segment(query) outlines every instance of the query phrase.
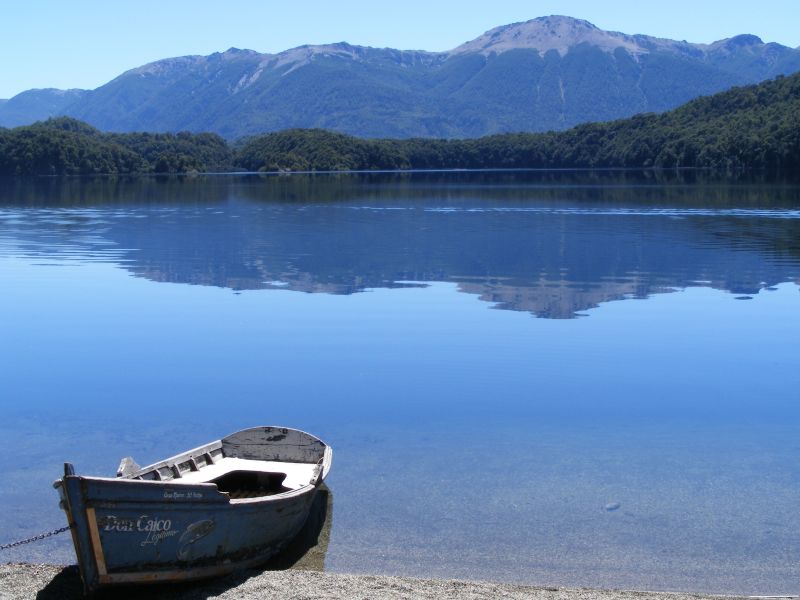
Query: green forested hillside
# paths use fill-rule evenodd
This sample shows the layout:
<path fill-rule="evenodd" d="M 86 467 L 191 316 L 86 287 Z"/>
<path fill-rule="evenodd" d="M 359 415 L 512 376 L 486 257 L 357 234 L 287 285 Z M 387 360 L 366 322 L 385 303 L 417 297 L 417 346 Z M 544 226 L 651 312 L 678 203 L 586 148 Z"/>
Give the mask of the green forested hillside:
<path fill-rule="evenodd" d="M 800 172 L 800 74 L 694 100 L 669 113 L 641 115 L 623 120 L 583 125 L 564 132 L 505 134 L 467 140 L 400 139 L 363 139 L 319 129 L 297 129 L 249 138 L 240 142 L 234 150 L 217 134 L 105 134 L 82 122 L 67 118 L 53 119 L 30 126 L 0 131 L 0 174 L 174 173 L 196 171 L 246 170 L 251 171 L 325 171 L 399 169 L 593 168 L 686 168 L 759 169 L 777 173 Z"/>
<path fill-rule="evenodd" d="M 98 131 L 88 125 L 75 120 L 62 118 L 46 121 L 29 126 L 0 131 L 0 175 L 59 175 L 132 173 L 145 171 L 147 166 L 139 155 L 115 143 L 109 141 Z"/>
<path fill-rule="evenodd" d="M 0 131 L 0 175 L 80 175 L 93 174 L 170 173 L 191 171 L 230 170 L 232 166 L 230 149 L 224 140 L 215 134 L 153 134 L 145 133 L 123 134 L 105 134 L 80 121 L 62 117 L 23 127 Z"/>
<path fill-rule="evenodd" d="M 250 138 L 237 152 L 235 158 L 236 164 L 249 171 L 275 171 L 284 170 L 299 171 L 324 170 L 328 171 L 345 170 L 403 169 L 414 168 L 408 157 L 407 142 L 395 140 L 370 140 L 318 129 L 308 130 L 296 129 Z M 421 145 L 439 146 L 444 142 L 435 140 L 419 139 Z"/>
<path fill-rule="evenodd" d="M 294 130 L 252 138 L 237 152 L 236 163 L 249 170 L 291 170 L 485 168 L 697 167 L 766 169 L 773 171 L 789 171 L 800 167 L 800 74 L 697 99 L 669 113 L 644 115 L 612 122 L 582 125 L 567 131 L 538 134 L 505 134 L 469 140 L 366 140 L 318 130 Z"/>
<path fill-rule="evenodd" d="M 138 154 L 147 164 L 147 170 L 158 173 L 170 173 L 194 171 L 230 171 L 233 167 L 231 150 L 225 140 L 216 134 L 206 133 L 194 134 L 183 132 L 175 134 L 132 133 L 126 134 L 106 134 L 106 139 Z"/>

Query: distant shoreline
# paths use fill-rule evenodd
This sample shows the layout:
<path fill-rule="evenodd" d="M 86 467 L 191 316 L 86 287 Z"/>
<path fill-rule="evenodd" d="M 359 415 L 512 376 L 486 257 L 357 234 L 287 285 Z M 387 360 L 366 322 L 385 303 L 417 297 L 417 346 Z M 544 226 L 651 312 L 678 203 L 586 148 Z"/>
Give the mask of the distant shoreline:
<path fill-rule="evenodd" d="M 740 168 L 736 169 L 726 169 L 711 167 L 539 167 L 493 168 L 428 168 L 324 170 L 286 171 L 219 170 L 165 173 L 147 172 L 117 173 L 66 174 L 0 174 L 0 178 L 9 180 L 18 178 L 59 179 L 118 178 L 122 179 L 153 178 L 235 177 L 240 176 L 276 177 L 289 176 L 366 175 L 461 174 L 493 174 L 535 173 L 546 174 L 550 173 L 603 174 L 634 174 L 638 173 L 675 175 L 688 174 L 702 174 L 715 175 L 725 179 L 740 176 L 765 176 L 771 179 L 781 179 L 794 180 L 796 173 L 786 173 L 772 174 L 763 169 Z"/>

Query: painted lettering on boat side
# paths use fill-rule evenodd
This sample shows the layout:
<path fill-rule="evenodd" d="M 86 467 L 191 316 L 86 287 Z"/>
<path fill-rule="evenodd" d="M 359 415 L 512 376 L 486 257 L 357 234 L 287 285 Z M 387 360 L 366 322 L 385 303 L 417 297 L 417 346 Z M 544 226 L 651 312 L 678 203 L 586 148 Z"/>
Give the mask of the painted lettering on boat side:
<path fill-rule="evenodd" d="M 187 491 L 165 490 L 163 496 L 164 499 L 184 499 L 195 500 L 203 498 L 203 494 L 199 492 L 195 491 Z"/>
<path fill-rule="evenodd" d="M 163 540 L 177 535 L 178 531 L 172 529 L 172 521 L 169 519 L 161 519 L 157 517 L 152 517 L 148 515 L 141 515 L 137 519 L 123 518 L 119 518 L 113 515 L 109 515 L 101 518 L 98 523 L 102 527 L 104 532 L 137 532 L 146 533 L 145 539 L 141 542 L 141 546 L 154 545 Z"/>
<path fill-rule="evenodd" d="M 155 545 L 167 538 L 169 538 L 177 535 L 179 531 L 166 530 L 162 531 L 150 531 L 144 541 L 142 541 L 140 545 L 143 547 L 149 544 Z"/>

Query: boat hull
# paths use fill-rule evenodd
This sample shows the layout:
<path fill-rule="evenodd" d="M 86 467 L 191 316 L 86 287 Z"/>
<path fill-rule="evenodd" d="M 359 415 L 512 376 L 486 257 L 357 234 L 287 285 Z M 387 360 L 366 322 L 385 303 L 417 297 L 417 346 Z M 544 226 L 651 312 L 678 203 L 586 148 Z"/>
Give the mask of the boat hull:
<path fill-rule="evenodd" d="M 310 485 L 289 494 L 234 504 L 213 485 L 171 485 L 158 482 L 124 481 L 67 475 L 62 481 L 62 501 L 68 514 L 85 588 L 89 592 L 106 585 L 190 580 L 220 575 L 266 561 L 281 550 L 303 528 L 318 488 Z"/>
<path fill-rule="evenodd" d="M 192 580 L 220 575 L 262 563 L 281 551 L 300 531 L 308 518 L 314 499 L 331 466 L 332 450 L 317 438 L 299 430 L 271 427 L 256 427 L 234 433 L 225 438 L 143 468 L 136 468 L 115 478 L 76 476 L 72 465 L 66 463 L 64 477 L 55 482 L 70 528 L 86 593 L 108 585 Z"/>

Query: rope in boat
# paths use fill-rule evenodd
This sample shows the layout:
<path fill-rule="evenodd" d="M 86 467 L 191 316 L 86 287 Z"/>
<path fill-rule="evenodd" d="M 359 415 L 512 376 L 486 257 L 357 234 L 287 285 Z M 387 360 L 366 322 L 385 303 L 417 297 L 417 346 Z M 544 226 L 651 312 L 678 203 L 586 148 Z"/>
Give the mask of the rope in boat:
<path fill-rule="evenodd" d="M 69 530 L 69 525 L 61 528 L 46 532 L 26 539 L 20 540 L 5 544 L 0 544 L 0 550 L 4 550 L 42 540 L 59 534 Z"/>

